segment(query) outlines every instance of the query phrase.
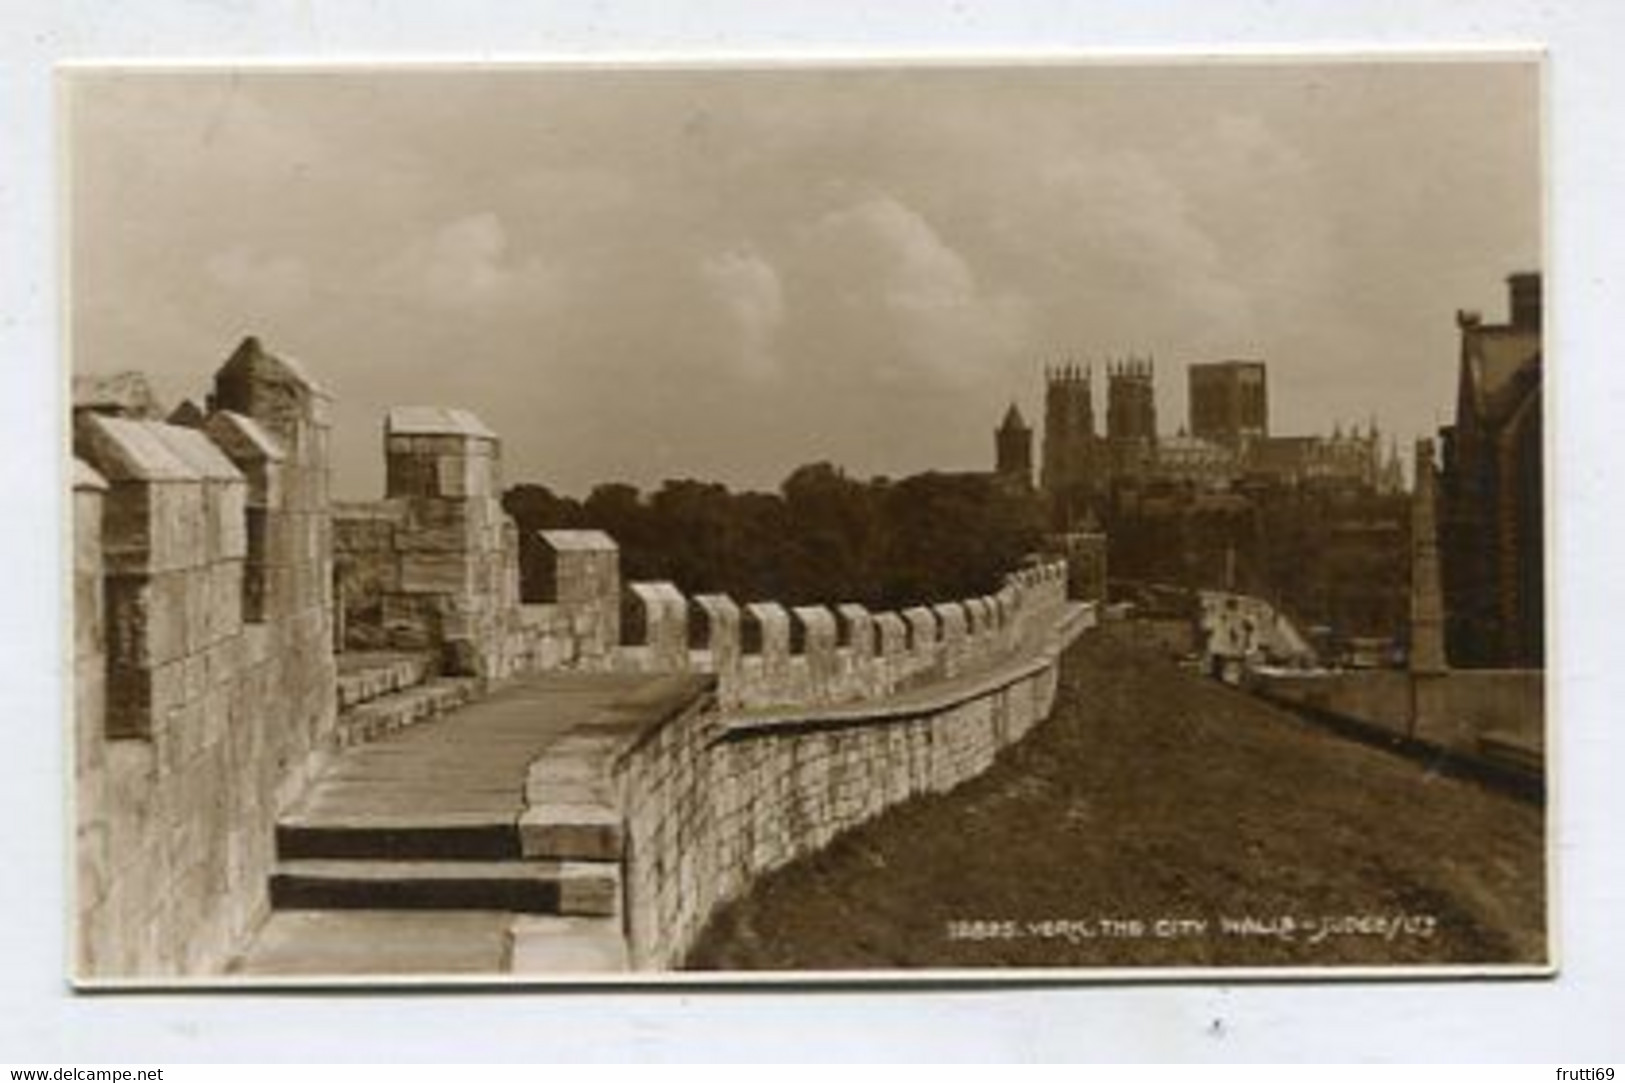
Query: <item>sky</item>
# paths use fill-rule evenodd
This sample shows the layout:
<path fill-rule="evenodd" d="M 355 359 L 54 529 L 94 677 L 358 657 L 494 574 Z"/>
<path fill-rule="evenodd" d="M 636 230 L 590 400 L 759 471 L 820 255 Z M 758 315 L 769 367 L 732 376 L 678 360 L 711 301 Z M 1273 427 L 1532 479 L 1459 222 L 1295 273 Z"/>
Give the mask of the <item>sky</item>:
<path fill-rule="evenodd" d="M 299 360 L 335 397 L 335 486 L 343 498 L 382 494 L 381 418 L 392 404 L 465 406 L 503 436 L 504 476 L 582 497 L 597 483 L 689 477 L 773 489 L 799 464 L 830 460 L 858 477 L 991 468 L 993 429 L 1012 400 L 1037 424 L 1046 364 L 1093 362 L 1102 425 L 1104 360 L 1131 353 L 1155 358 L 1160 428 L 1171 435 L 1184 421 L 1186 364 L 1254 357 L 1268 362 L 1272 431 L 1291 435 L 1377 421 L 1405 444 L 1451 419 L 1461 307 L 1505 319 L 1505 275 L 1542 265 L 1540 68 L 1505 58 L 1493 61 L 1015 64 L 801 67 L 592 67 L 78 70 L 67 79 L 68 319 L 75 372 L 145 371 L 165 402 L 204 395 L 213 372 L 246 333 Z"/>

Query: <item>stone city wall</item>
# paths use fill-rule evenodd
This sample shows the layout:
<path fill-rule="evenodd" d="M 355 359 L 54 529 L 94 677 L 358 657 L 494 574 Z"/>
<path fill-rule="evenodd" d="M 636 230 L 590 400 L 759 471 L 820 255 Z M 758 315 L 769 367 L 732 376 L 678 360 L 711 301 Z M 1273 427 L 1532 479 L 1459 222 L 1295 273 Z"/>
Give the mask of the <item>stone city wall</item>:
<path fill-rule="evenodd" d="M 76 967 L 81 978 L 138 980 L 222 972 L 265 914 L 277 816 L 297 799 L 333 749 L 452 708 L 496 682 L 524 673 L 568 669 L 614 669 L 715 675 L 711 706 L 666 721 L 616 760 L 615 775 L 631 841 L 628 884 L 640 960 L 675 960 L 713 906 L 750 880 L 909 794 L 944 788 L 976 773 L 1047 711 L 1054 687 L 1054 644 L 1081 629 L 1086 609 L 1067 603 L 1065 562 L 1039 563 L 1009 575 L 991 595 L 894 612 L 683 595 L 668 583 L 622 583 L 616 543 L 597 530 L 547 531 L 523 540 L 545 585 L 542 602 L 520 604 L 519 536 L 500 506 L 500 441 L 468 412 L 435 408 L 393 409 L 386 422 L 387 488 L 382 501 L 337 505 L 330 499 L 329 397 L 295 365 L 247 338 L 218 373 L 206 407 L 187 404 L 168 422 L 78 409 L 74 427 Z"/>
<path fill-rule="evenodd" d="M 81 412 L 74 425 L 75 730 L 76 968 L 81 977 L 145 978 L 218 971 L 264 911 L 275 812 L 303 783 L 312 755 L 335 725 L 326 396 L 291 363 L 267 354 L 250 338 L 220 371 L 201 428 Z"/>
<path fill-rule="evenodd" d="M 1025 649 L 976 674 L 873 702 L 752 711 L 689 711 L 654 729 L 620 753 L 613 774 L 627 841 L 624 868 L 627 942 L 633 968 L 644 970 L 676 969 L 717 907 L 742 894 L 762 875 L 829 844 L 839 834 L 918 794 L 944 792 L 988 769 L 1000 751 L 1021 738 L 1051 711 L 1057 685 L 1059 651 L 1093 622 L 1093 606 L 1048 606 L 1036 619 L 1051 622 Z"/>

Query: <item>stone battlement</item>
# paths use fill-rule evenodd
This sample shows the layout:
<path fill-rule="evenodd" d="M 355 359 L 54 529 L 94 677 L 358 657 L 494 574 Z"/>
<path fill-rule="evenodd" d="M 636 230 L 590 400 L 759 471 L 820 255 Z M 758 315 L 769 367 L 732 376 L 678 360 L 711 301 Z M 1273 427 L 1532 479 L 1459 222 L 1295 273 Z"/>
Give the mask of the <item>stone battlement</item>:
<path fill-rule="evenodd" d="M 1056 621 L 1067 599 L 1066 563 L 1049 560 L 1007 575 L 995 594 L 876 613 L 859 604 L 786 606 L 770 600 L 739 604 L 723 593 L 686 597 L 670 582 L 634 582 L 626 585 L 622 609 L 623 642 L 615 658 L 616 666 L 641 671 L 715 673 L 723 709 L 753 709 L 789 705 L 833 705 L 886 697 L 924 684 L 956 678 L 1005 660 Z"/>

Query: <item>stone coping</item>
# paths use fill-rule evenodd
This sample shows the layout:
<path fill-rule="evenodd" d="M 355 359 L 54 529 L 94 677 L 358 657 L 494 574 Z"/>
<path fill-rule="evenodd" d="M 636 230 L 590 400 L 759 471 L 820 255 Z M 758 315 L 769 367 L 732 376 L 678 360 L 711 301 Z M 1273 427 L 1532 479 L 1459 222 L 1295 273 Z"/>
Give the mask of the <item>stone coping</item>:
<path fill-rule="evenodd" d="M 593 529 L 560 529 L 538 531 L 538 537 L 555 551 L 564 552 L 589 551 L 618 551 L 618 546 L 606 532 Z"/>
<path fill-rule="evenodd" d="M 458 436 L 494 440 L 498 437 L 472 411 L 456 408 L 432 406 L 398 406 L 390 409 L 386 417 L 386 434 L 392 436 Z"/>
<path fill-rule="evenodd" d="M 218 447 L 202 432 L 155 421 L 140 421 L 85 413 L 76 421 L 76 448 L 109 482 L 132 481 L 155 482 L 214 480 L 221 481 L 243 481 L 243 475 Z"/>

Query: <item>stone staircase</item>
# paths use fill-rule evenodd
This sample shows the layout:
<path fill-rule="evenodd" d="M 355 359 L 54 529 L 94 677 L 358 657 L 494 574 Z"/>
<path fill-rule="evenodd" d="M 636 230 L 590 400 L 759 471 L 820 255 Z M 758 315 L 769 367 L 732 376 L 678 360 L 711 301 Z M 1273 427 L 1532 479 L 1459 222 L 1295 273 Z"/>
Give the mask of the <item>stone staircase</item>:
<path fill-rule="evenodd" d="M 417 938 L 466 938 L 466 922 L 473 917 L 507 915 L 502 945 L 490 967 L 509 974 L 571 975 L 626 971 L 629 965 L 622 923 L 621 831 L 605 829 L 606 809 L 586 809 L 575 819 L 557 806 L 549 806 L 547 827 L 520 825 L 523 818 L 427 810 L 419 818 L 334 817 L 294 811 L 277 826 L 278 861 L 269 883 L 273 918 L 337 921 L 345 943 L 329 950 L 354 960 L 357 941 L 377 943 L 371 964 L 379 973 L 410 973 L 395 932 L 401 912 L 441 915 L 442 923 L 414 926 Z M 457 958 L 457 951 L 420 943 L 404 948 L 408 953 L 428 950 L 427 959 Z M 318 945 L 321 935 L 306 927 L 301 938 Z"/>
<path fill-rule="evenodd" d="M 447 970 L 562 976 L 628 970 L 623 894 L 624 827 L 610 779 L 614 751 L 626 722 L 665 710 L 672 690 L 646 676 L 555 676 L 505 687 L 443 717 L 342 748 L 303 799 L 278 819 L 275 864 L 268 883 L 272 915 L 239 966 L 239 973 L 286 976 L 333 973 L 426 974 Z M 351 701 L 352 712 L 433 686 L 432 680 L 413 684 L 406 668 L 385 679 L 367 666 L 375 696 Z M 635 693 L 652 683 L 661 694 L 645 704 Z M 493 927 L 500 929 L 501 950 L 491 948 Z"/>
<path fill-rule="evenodd" d="M 413 822 L 353 818 L 344 822 L 292 814 L 277 829 L 278 862 L 269 884 L 273 909 L 445 909 L 604 917 L 617 914 L 620 889 L 620 850 L 586 861 L 567 852 L 523 851 L 519 826 L 516 821 L 427 811 Z"/>
<path fill-rule="evenodd" d="M 479 692 L 479 682 L 472 678 L 451 678 L 434 676 L 434 663 L 427 655 L 392 652 L 361 652 L 340 654 L 337 687 L 339 714 L 334 740 L 339 749 L 368 742 L 417 723 L 445 714 L 471 701 Z"/>

